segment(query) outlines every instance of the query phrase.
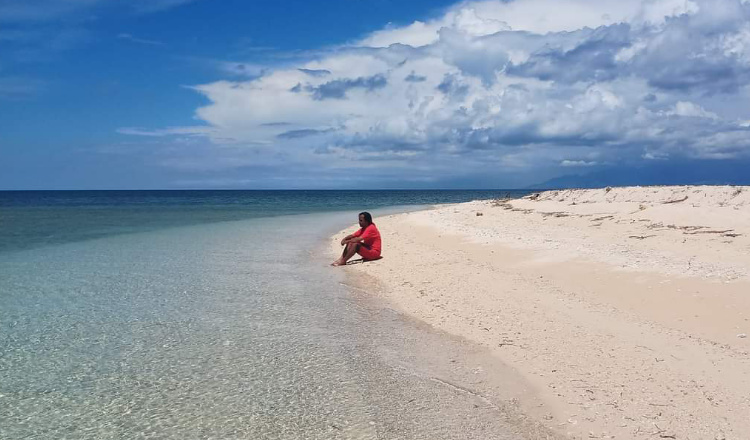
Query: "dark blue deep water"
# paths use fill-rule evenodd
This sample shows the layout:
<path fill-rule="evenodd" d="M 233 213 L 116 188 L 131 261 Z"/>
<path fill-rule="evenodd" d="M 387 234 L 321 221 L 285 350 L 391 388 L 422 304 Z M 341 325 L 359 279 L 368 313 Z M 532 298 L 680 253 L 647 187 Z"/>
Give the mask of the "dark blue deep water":
<path fill-rule="evenodd" d="M 374 210 L 378 208 L 464 202 L 472 200 L 524 195 L 529 191 L 507 190 L 436 190 L 404 191 L 394 190 L 352 191 L 305 191 L 301 190 L 279 191 L 199 191 L 0 191 L 0 252 L 135 232 L 180 226 L 267 217 L 353 210 Z"/>

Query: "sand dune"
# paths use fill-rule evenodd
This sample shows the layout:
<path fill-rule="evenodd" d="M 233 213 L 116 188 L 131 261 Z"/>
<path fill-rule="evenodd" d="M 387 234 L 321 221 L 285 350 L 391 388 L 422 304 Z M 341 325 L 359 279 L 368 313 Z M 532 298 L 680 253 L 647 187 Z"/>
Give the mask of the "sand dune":
<path fill-rule="evenodd" d="M 352 275 L 366 273 L 378 279 L 376 293 L 384 296 L 400 309 L 440 329 L 461 336 L 490 348 L 500 361 L 518 370 L 545 405 L 524 408 L 550 427 L 573 438 L 607 438 L 750 439 L 750 273 L 750 187 L 692 187 L 636 187 L 542 192 L 517 200 L 484 201 L 441 206 L 431 210 L 376 219 L 383 236 L 384 260 L 346 267 Z M 332 240 L 331 252 L 337 252 L 339 235 Z"/>

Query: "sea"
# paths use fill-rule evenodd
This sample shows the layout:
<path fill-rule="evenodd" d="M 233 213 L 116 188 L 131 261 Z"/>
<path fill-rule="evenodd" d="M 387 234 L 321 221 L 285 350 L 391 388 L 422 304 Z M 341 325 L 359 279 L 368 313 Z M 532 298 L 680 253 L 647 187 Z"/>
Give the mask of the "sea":
<path fill-rule="evenodd" d="M 68 191 L 0 192 L 0 439 L 507 439 L 524 438 L 524 427 L 510 407 L 477 390 L 477 364 L 491 370 L 494 360 L 479 348 L 406 317 L 347 280 L 347 269 L 329 267 L 328 237 L 345 228 L 355 229 L 358 211 L 372 211 L 374 218 L 390 213 L 427 209 L 431 205 L 525 195 L 519 191 L 494 190 L 486 191 Z M 382 253 L 388 257 L 387 238 Z"/>

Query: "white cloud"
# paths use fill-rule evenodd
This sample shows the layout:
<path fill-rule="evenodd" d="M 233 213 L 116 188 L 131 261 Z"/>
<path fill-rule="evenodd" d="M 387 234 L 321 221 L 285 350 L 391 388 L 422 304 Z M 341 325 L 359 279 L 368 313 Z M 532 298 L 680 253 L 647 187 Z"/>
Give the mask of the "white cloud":
<path fill-rule="evenodd" d="M 574 160 L 564 160 L 560 162 L 560 166 L 565 167 L 588 167 L 597 165 L 597 162 L 592 161 Z"/>
<path fill-rule="evenodd" d="M 216 145 L 248 145 L 256 162 L 301 166 L 322 173 L 345 169 L 373 172 L 386 166 L 415 178 L 537 169 L 544 167 L 598 166 L 602 164 L 673 157 L 702 158 L 750 157 L 750 130 L 737 122 L 750 118 L 744 105 L 750 83 L 749 41 L 750 5 L 736 0 L 646 0 L 641 1 L 517 0 L 460 3 L 436 19 L 400 27 L 387 27 L 360 40 L 357 44 L 328 51 L 310 61 L 255 73 L 260 77 L 240 81 L 226 80 L 192 87 L 210 102 L 196 111 L 196 117 L 211 128 L 198 131 Z M 232 165 L 219 150 L 216 158 L 225 166 Z M 247 157 L 236 166 L 247 166 Z"/>
<path fill-rule="evenodd" d="M 396 28 L 390 27 L 376 32 L 361 40 L 359 44 L 366 47 L 386 47 L 392 44 L 405 44 L 417 47 L 434 43 L 439 39 L 439 31 L 446 28 L 455 30 L 473 37 L 486 36 L 502 31 L 524 31 L 539 34 L 570 31 L 628 22 L 639 25 L 654 24 L 662 24 L 666 18 L 697 10 L 696 2 L 681 0 L 632 1 L 610 0 L 536 0 L 484 1 L 463 2 L 447 10 L 443 16 L 427 22 L 417 21 L 410 25 Z"/>
<path fill-rule="evenodd" d="M 713 119 L 719 119 L 717 114 L 707 111 L 702 107 L 691 102 L 678 101 L 673 108 L 663 113 L 669 116 L 694 117 Z"/>
<path fill-rule="evenodd" d="M 416 21 L 410 25 L 399 28 L 387 28 L 383 30 L 375 32 L 357 44 L 364 47 L 386 47 L 395 44 L 403 44 L 415 47 L 424 46 L 433 43 L 437 37 L 437 32 L 440 28 L 439 24 L 433 23 L 428 24 L 420 21 Z"/>

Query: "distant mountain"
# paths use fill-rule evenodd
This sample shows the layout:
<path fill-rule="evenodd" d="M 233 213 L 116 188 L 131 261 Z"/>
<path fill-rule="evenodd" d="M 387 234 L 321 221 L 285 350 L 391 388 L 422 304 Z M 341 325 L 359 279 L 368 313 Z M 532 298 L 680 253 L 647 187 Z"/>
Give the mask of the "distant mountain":
<path fill-rule="evenodd" d="M 528 187 L 530 189 L 600 188 L 610 186 L 687 185 L 750 185 L 750 161 L 723 161 L 693 161 L 660 163 L 648 166 L 622 168 L 618 167 L 605 168 L 586 174 L 560 176 Z"/>

